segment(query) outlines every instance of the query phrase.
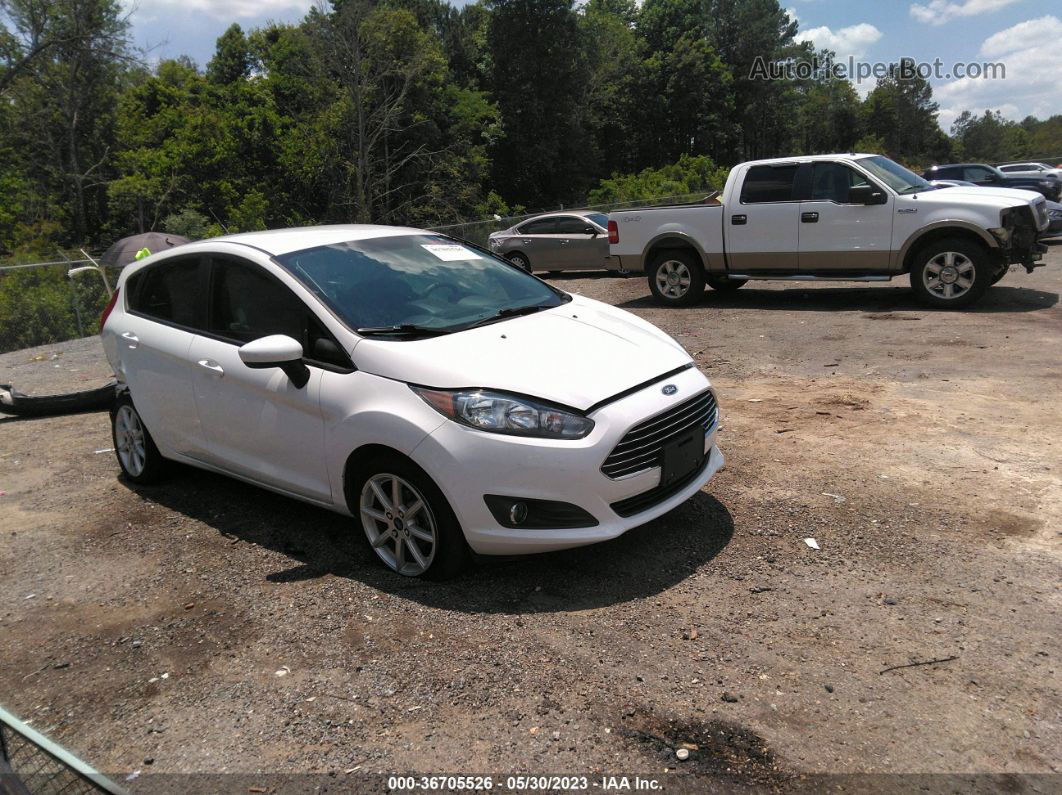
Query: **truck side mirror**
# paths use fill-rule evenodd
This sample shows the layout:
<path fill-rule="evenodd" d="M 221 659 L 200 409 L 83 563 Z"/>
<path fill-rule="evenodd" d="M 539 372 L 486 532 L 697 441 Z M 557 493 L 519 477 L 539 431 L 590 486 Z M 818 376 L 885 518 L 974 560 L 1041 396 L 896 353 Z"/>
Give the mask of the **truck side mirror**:
<path fill-rule="evenodd" d="M 595 227 L 588 225 L 583 230 L 584 234 L 592 235 L 592 237 L 596 237 L 598 235 L 598 231 Z"/>
<path fill-rule="evenodd" d="M 887 200 L 886 195 L 881 190 L 869 185 L 860 185 L 849 188 L 847 203 L 851 204 L 874 205 L 885 204 Z"/>

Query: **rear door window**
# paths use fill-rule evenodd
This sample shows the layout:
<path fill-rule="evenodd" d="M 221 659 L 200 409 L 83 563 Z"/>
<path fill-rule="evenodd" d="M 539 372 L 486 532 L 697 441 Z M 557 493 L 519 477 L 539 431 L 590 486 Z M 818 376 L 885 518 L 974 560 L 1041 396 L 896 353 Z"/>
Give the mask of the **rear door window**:
<path fill-rule="evenodd" d="M 157 320 L 194 329 L 201 326 L 203 311 L 200 271 L 201 257 L 188 257 L 177 259 L 172 259 L 147 267 L 130 278 L 129 295 L 129 311 Z"/>
<path fill-rule="evenodd" d="M 556 218 L 546 218 L 544 219 L 538 219 L 530 221 L 521 226 L 519 230 L 521 234 L 550 234 L 555 232 L 556 226 Z"/>
<path fill-rule="evenodd" d="M 784 202 L 793 200 L 794 184 L 798 168 L 797 164 L 782 166 L 755 166 L 749 169 L 743 182 L 740 199 L 741 203 L 746 204 Z"/>

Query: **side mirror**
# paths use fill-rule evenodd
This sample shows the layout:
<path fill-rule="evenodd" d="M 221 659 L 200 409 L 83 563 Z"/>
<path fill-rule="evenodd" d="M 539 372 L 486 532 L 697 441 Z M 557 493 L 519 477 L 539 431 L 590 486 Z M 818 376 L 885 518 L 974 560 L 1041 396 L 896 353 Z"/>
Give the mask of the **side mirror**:
<path fill-rule="evenodd" d="M 596 237 L 599 233 L 595 227 L 589 225 L 584 228 L 584 233 L 593 236 L 591 237 Z"/>
<path fill-rule="evenodd" d="M 240 359 L 248 368 L 255 369 L 281 368 L 296 387 L 301 389 L 308 382 L 310 373 L 303 361 L 303 350 L 301 344 L 291 337 L 284 335 L 271 335 L 247 343 L 239 348 Z"/>
<path fill-rule="evenodd" d="M 884 192 L 870 185 L 860 185 L 849 188 L 847 204 L 877 205 L 884 204 L 888 201 Z"/>

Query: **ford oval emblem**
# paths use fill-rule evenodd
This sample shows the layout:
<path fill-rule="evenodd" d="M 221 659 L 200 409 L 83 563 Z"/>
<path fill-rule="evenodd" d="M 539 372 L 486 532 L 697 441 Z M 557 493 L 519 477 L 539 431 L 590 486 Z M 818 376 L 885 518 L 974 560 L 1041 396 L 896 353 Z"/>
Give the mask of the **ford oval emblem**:
<path fill-rule="evenodd" d="M 677 393 L 678 389 L 674 384 L 669 384 L 664 386 L 661 390 L 663 394 L 668 396 L 673 395 Z"/>

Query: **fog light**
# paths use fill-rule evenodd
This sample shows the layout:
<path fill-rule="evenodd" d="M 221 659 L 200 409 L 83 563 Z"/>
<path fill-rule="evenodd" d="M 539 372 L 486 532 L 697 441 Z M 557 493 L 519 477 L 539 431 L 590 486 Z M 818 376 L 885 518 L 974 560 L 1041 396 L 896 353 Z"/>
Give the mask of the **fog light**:
<path fill-rule="evenodd" d="M 569 503 L 522 497 L 510 497 L 498 495 L 484 495 L 485 502 L 495 520 L 503 527 L 525 530 L 581 528 L 593 527 L 598 524 L 597 520 L 585 510 Z"/>

